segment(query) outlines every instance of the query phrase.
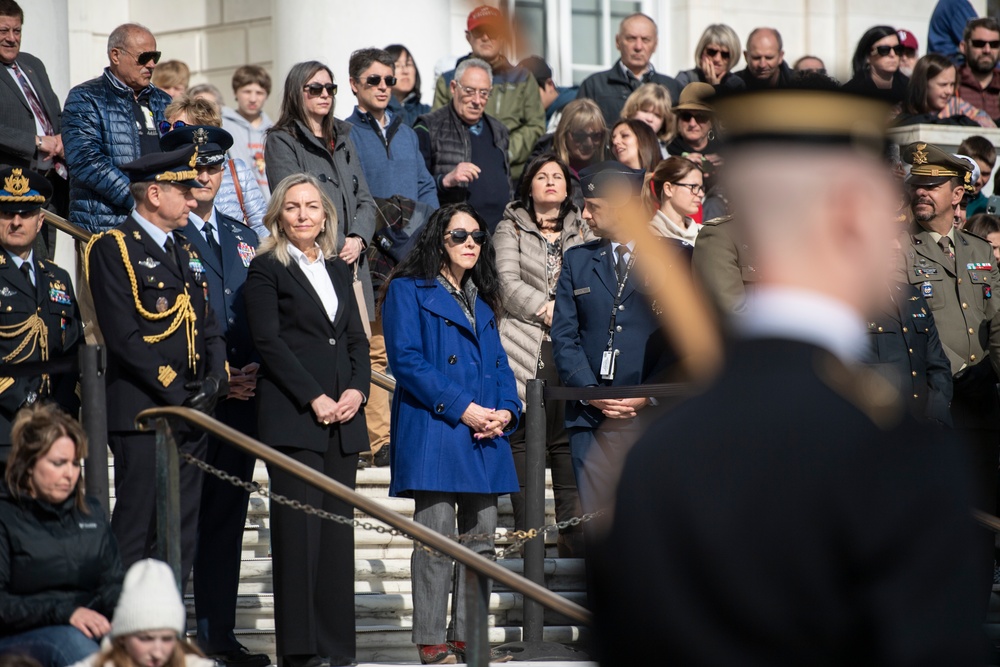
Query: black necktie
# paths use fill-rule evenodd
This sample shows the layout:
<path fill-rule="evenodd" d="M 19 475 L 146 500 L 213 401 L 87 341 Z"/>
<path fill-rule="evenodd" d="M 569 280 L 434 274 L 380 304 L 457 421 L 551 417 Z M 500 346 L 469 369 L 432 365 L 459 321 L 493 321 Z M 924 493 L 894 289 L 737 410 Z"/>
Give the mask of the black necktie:
<path fill-rule="evenodd" d="M 617 257 L 616 268 L 617 279 L 620 285 L 625 280 L 627 267 L 626 256 L 629 252 L 628 247 L 624 245 L 620 245 L 615 248 L 615 253 Z"/>
<path fill-rule="evenodd" d="M 174 268 L 180 269 L 180 264 L 177 255 L 174 242 L 172 237 L 168 236 L 164 244 L 164 251 Z"/>
<path fill-rule="evenodd" d="M 208 245 L 221 265 L 222 261 L 222 249 L 215 237 L 213 225 L 209 222 L 205 222 L 203 229 L 206 239 Z"/>
<path fill-rule="evenodd" d="M 31 264 L 27 261 L 23 261 L 20 267 L 21 273 L 25 276 L 26 280 L 33 286 L 35 285 L 33 278 L 33 274 Z"/>

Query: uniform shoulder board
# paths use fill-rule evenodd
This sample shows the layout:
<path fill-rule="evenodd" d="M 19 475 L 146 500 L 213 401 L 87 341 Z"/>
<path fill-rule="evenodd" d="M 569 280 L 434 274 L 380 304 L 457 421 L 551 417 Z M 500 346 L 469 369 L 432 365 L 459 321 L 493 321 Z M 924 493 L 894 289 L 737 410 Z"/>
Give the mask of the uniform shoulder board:
<path fill-rule="evenodd" d="M 878 372 L 865 367 L 849 368 L 830 353 L 816 358 L 815 369 L 821 381 L 867 416 L 876 426 L 884 430 L 897 426 L 905 416 L 906 406 L 899 390 Z"/>
<path fill-rule="evenodd" d="M 971 239 L 984 242 L 984 243 L 988 243 L 988 241 L 982 237 L 975 234 L 965 229 L 961 229 L 960 232 Z"/>
<path fill-rule="evenodd" d="M 723 216 L 711 219 L 702 223 L 704 225 L 710 225 L 714 226 L 731 221 L 735 218 L 732 214 Z"/>
<path fill-rule="evenodd" d="M 594 248 L 598 246 L 602 243 L 603 239 L 598 238 L 578 245 L 574 246 L 565 252 L 571 252 L 580 249 L 590 248 Z"/>

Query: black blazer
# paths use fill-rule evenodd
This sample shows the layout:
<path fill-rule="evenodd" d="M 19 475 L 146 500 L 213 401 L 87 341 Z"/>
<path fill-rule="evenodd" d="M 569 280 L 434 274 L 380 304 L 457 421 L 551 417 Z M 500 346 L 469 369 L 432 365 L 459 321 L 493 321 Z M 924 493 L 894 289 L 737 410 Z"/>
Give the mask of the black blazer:
<path fill-rule="evenodd" d="M 19 85 L 7 71 L 0 71 L 0 114 L 0 164 L 18 167 L 29 167 L 36 151 L 35 138 L 37 134 L 34 117 Z M 61 109 L 58 96 L 54 93 L 44 66 L 39 59 L 22 51 L 15 61 L 26 76 L 34 89 L 57 135 L 61 132 Z"/>
<path fill-rule="evenodd" d="M 260 440 L 272 446 L 301 448 L 322 452 L 329 446 L 329 429 L 339 425 L 323 426 L 316 419 L 309 402 L 324 393 L 336 401 L 346 389 L 356 389 L 367 397 L 371 378 L 369 346 L 360 316 L 349 267 L 339 258 L 327 259 L 326 266 L 339 301 L 335 320 L 331 323 L 324 310 L 320 298 L 299 266 L 293 262 L 288 266 L 282 265 L 271 251 L 256 256 L 250 266 L 244 292 L 251 334 L 261 359 L 263 373 L 257 387 Z M 363 409 L 351 421 L 340 425 L 340 440 L 343 453 L 357 453 L 370 449 Z"/>

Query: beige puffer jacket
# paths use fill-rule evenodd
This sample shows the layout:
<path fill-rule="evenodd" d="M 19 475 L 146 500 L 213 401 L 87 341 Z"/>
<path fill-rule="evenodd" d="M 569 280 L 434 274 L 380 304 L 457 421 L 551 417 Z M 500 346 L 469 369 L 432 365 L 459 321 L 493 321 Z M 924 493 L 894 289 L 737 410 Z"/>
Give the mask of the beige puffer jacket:
<path fill-rule="evenodd" d="M 497 265 L 501 281 L 504 308 L 506 312 L 500 327 L 501 339 L 516 379 L 519 397 L 524 403 L 526 382 L 536 376 L 541 345 L 546 328 L 541 318 L 535 314 L 548 301 L 547 254 L 546 242 L 525 208 L 518 202 L 511 202 L 506 208 L 504 215 L 493 236 Z M 595 238 L 589 227 L 574 210 L 565 219 L 561 236 L 563 253 L 570 248 Z"/>

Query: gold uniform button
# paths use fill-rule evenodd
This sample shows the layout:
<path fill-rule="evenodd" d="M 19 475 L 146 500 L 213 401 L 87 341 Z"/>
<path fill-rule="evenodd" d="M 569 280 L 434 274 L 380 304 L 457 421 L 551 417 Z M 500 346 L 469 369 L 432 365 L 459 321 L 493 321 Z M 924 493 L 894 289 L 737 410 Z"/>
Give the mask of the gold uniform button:
<path fill-rule="evenodd" d="M 883 327 L 878 327 L 878 332 L 883 332 Z"/>
<path fill-rule="evenodd" d="M 902 331 L 904 332 L 902 333 L 906 333 L 908 332 L 908 328 L 907 327 L 903 327 Z"/>
<path fill-rule="evenodd" d="M 968 307 L 968 304 L 964 302 L 962 304 L 962 308 L 965 309 L 969 308 Z"/>
<path fill-rule="evenodd" d="M 12 311 L 12 307 L 7 305 L 6 312 L 10 312 Z"/>
<path fill-rule="evenodd" d="M 158 288 L 162 289 L 164 287 L 164 283 L 163 282 L 159 282 L 157 286 Z"/>
<path fill-rule="evenodd" d="M 196 353 L 195 355 L 195 359 L 198 360 L 200 360 L 200 353 Z"/>
<path fill-rule="evenodd" d="M 912 348 L 909 348 L 908 350 L 909 354 L 913 354 L 913 352 Z"/>
<path fill-rule="evenodd" d="M 193 335 L 197 336 L 198 334 L 198 330 L 196 329 L 194 330 L 193 331 Z"/>
<path fill-rule="evenodd" d="M 976 359 L 976 355 L 972 354 L 971 356 L 970 354 L 970 361 L 974 362 Z"/>
<path fill-rule="evenodd" d="M 973 328 L 969 328 L 968 331 L 969 334 L 974 334 L 974 330 Z"/>
<path fill-rule="evenodd" d="M 962 284 L 962 279 L 960 278 L 957 279 L 957 284 Z"/>
<path fill-rule="evenodd" d="M 918 394 L 914 394 L 913 397 L 915 399 L 919 398 L 919 395 Z"/>

